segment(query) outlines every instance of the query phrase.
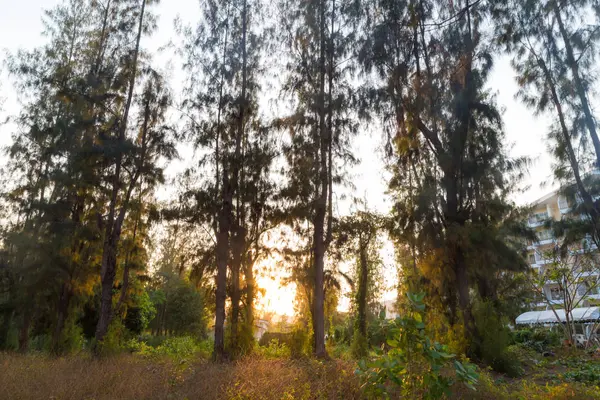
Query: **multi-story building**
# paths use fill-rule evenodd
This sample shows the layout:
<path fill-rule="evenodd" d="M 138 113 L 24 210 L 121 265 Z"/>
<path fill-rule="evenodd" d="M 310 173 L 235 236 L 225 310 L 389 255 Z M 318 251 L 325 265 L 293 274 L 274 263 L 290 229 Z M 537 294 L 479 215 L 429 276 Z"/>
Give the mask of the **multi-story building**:
<path fill-rule="evenodd" d="M 559 242 L 547 224 L 549 220 L 559 221 L 565 218 L 577 218 L 572 214 L 571 206 L 564 196 L 555 191 L 534 202 L 532 212 L 527 221 L 529 226 L 537 231 L 538 241 L 528 243 L 527 249 L 528 262 L 535 271 L 541 274 L 549 264 L 554 261 L 548 256 Z M 592 284 L 592 280 L 598 279 L 598 272 L 592 272 L 586 277 L 586 281 L 576 289 L 578 294 L 587 297 L 581 306 L 595 305 L 595 300 L 600 300 L 600 291 L 596 284 Z M 546 282 L 543 288 L 543 294 L 547 301 L 540 299 L 534 306 L 539 309 L 545 309 L 548 305 L 547 300 L 558 305 L 563 304 L 563 294 L 557 282 Z M 572 251 L 580 251 L 593 245 L 581 242 L 581 247 L 574 247 Z M 590 292 L 589 287 L 594 287 Z"/>

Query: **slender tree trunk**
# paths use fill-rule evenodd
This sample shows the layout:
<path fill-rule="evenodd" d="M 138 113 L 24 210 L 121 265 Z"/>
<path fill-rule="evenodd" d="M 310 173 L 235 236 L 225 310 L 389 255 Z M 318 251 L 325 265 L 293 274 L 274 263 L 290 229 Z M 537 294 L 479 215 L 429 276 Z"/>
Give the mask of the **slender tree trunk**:
<path fill-rule="evenodd" d="M 19 351 L 23 353 L 27 352 L 29 347 L 29 338 L 30 328 L 32 317 L 33 312 L 32 307 L 27 307 L 24 312 L 23 317 L 22 323 L 20 328 L 19 335 L 18 339 Z"/>
<path fill-rule="evenodd" d="M 229 239 L 231 212 L 231 194 L 230 185 L 227 178 L 228 173 L 227 168 L 223 168 L 222 199 L 222 204 L 219 219 L 219 231 L 217 236 L 216 251 L 217 274 L 216 279 L 216 297 L 215 336 L 213 358 L 216 360 L 223 360 L 225 356 L 224 331 L 226 291 L 227 281 L 226 281 L 228 258 L 229 260 Z"/>
<path fill-rule="evenodd" d="M 446 210 L 445 210 L 447 254 L 450 255 L 451 268 L 454 274 L 459 307 L 462 314 L 465 329 L 468 335 L 473 324 L 470 311 L 469 290 L 469 283 L 467 273 L 467 268 L 464 256 L 464 251 L 460 242 L 460 233 L 465 223 L 458 217 L 458 190 L 456 178 L 445 176 L 446 196 Z M 455 315 L 451 318 L 455 321 Z"/>
<path fill-rule="evenodd" d="M 253 271 L 253 263 L 249 259 L 244 262 L 245 266 L 244 271 L 246 286 L 246 309 L 245 314 L 246 322 L 250 327 L 254 328 L 254 309 L 255 287 L 255 281 Z"/>
<path fill-rule="evenodd" d="M 226 357 L 224 338 L 225 308 L 227 279 L 227 266 L 229 259 L 230 246 L 229 241 L 232 200 L 226 157 L 220 154 L 219 142 L 221 135 L 221 119 L 223 95 L 225 66 L 229 33 L 229 25 L 226 21 L 220 76 L 219 95 L 218 101 L 215 157 L 216 167 L 215 183 L 216 187 L 218 208 L 215 219 L 216 241 L 216 254 L 217 274 L 215 278 L 215 319 L 213 360 L 222 360 Z M 222 162 L 223 164 L 220 177 L 219 170 Z M 229 18 L 229 8 L 226 14 Z"/>
<path fill-rule="evenodd" d="M 131 192 L 135 182 L 134 177 L 127 196 L 123 201 L 119 215 L 115 220 L 116 209 L 121 183 L 122 154 L 118 153 L 113 178 L 109 212 L 104 241 L 101 271 L 101 300 L 100 315 L 96 331 L 96 346 L 101 343 L 108 330 L 112 314 L 112 292 L 116 274 L 117 256 L 117 249 L 121 234 L 122 225 Z M 139 50 L 146 4 L 146 0 L 142 0 L 135 48 L 126 104 L 119 128 L 119 142 L 122 147 L 125 143 L 126 132 L 136 79 Z"/>
<path fill-rule="evenodd" d="M 357 324 L 359 333 L 365 338 L 367 337 L 367 318 L 366 311 L 368 280 L 368 267 L 367 244 L 363 243 L 360 243 L 360 268 L 357 297 Z"/>
<path fill-rule="evenodd" d="M 240 302 L 241 298 L 240 283 L 240 277 L 242 250 L 243 249 L 242 244 L 243 239 L 241 229 L 236 227 L 232 240 L 231 250 L 232 254 L 231 261 L 231 322 L 232 346 L 236 347 L 238 338 L 239 330 Z"/>
<path fill-rule="evenodd" d="M 10 324 L 14 312 L 11 310 L 5 310 L 2 314 L 2 323 L 0 323 L 0 350 L 4 350 L 7 349 L 8 336 Z"/>
<path fill-rule="evenodd" d="M 53 353 L 57 354 L 61 351 L 60 346 L 60 342 L 67 317 L 68 317 L 68 311 L 70 302 L 72 295 L 69 284 L 65 283 L 62 288 L 61 293 L 58 304 L 57 311 L 57 318 L 55 328 L 52 336 L 51 349 Z"/>
<path fill-rule="evenodd" d="M 583 112 L 585 117 L 585 122 L 594 146 L 596 156 L 597 168 L 600 168 L 600 140 L 597 133 L 595 123 L 587 97 L 586 91 L 582 82 L 577 62 L 575 58 L 570 38 L 563 22 L 562 17 L 558 3 L 558 0 L 554 0 L 552 3 L 552 7 L 564 42 L 566 53 L 567 63 L 572 72 L 576 90 L 581 103 Z"/>
<path fill-rule="evenodd" d="M 233 173 L 233 193 L 237 199 L 235 223 L 233 228 L 232 247 L 231 245 L 232 255 L 231 273 L 232 287 L 231 296 L 232 308 L 231 322 L 232 344 L 236 346 L 239 332 L 238 321 L 239 323 L 241 292 L 240 289 L 240 273 L 242 261 L 242 253 L 245 246 L 245 230 L 243 226 L 246 222 L 242 219 L 243 197 L 243 182 L 240 181 L 240 172 L 243 166 L 242 145 L 245 134 L 245 119 L 246 103 L 247 81 L 247 47 L 246 43 L 247 29 L 247 1 L 244 0 L 242 8 L 242 39 L 241 43 L 242 51 L 242 81 L 238 122 L 235 146 Z"/>
<path fill-rule="evenodd" d="M 327 144 L 325 90 L 325 77 L 327 72 L 325 62 L 326 35 L 325 24 L 325 0 L 320 0 L 320 34 L 321 38 L 320 49 L 320 75 L 319 98 L 319 132 L 318 145 L 319 149 L 318 180 L 318 197 L 315 206 L 313 227 L 314 231 L 313 243 L 314 261 L 314 305 L 313 318 L 314 352 L 317 357 L 327 357 L 325 346 L 324 295 L 324 275 L 325 243 L 324 236 L 325 218 L 327 207 L 328 181 L 327 166 Z"/>

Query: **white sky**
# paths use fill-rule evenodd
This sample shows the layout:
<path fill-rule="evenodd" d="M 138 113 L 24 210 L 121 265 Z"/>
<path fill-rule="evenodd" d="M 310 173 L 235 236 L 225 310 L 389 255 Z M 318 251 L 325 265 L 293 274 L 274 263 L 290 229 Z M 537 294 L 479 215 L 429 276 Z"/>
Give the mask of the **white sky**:
<path fill-rule="evenodd" d="M 550 158 L 543 140 L 549 123 L 547 119 L 535 118 L 531 111 L 513 99 L 517 89 L 508 57 L 502 57 L 496 60 L 496 64 L 489 83 L 491 88 L 498 93 L 498 104 L 505 109 L 504 120 L 508 143 L 513 145 L 510 154 L 514 156 L 529 156 L 535 160 L 526 184 L 531 188 L 514 199 L 519 205 L 533 201 L 551 190 L 549 186 L 541 187 L 540 182 L 551 181 Z M 21 48 L 31 49 L 43 43 L 44 39 L 41 35 L 42 25 L 42 10 L 51 8 L 61 0 L 0 0 L 0 50 L 13 52 Z M 383 168 L 383 157 L 379 149 L 382 141 L 381 137 L 363 134 L 356 139 L 355 146 L 358 155 L 362 160 L 362 164 L 351 172 L 353 182 L 356 187 L 354 195 L 366 198 L 371 208 L 384 212 L 388 210 L 390 205 L 385 195 L 386 185 Z M 144 38 L 142 44 L 146 50 L 155 51 L 170 41 L 174 36 L 173 21 L 176 16 L 180 15 L 183 21 L 192 22 L 198 20 L 199 0 L 163 0 L 159 6 L 152 6 L 153 11 L 159 15 L 159 30 L 150 38 Z M 0 84 L 0 97 L 5 99 L 1 121 L 8 115 L 15 115 L 19 109 L 15 93 L 5 74 L 2 74 Z M 171 77 L 171 84 L 176 94 L 181 87 L 181 73 L 172 67 L 168 67 Z M 0 126 L 0 146 L 8 144 L 13 126 Z M 166 67 L 170 57 L 167 53 L 154 57 L 159 65 Z M 167 170 L 172 175 L 183 167 L 183 162 L 176 162 Z M 273 302 L 288 302 L 294 300 L 288 292 L 283 298 L 274 298 Z M 0 156 L 0 167 L 4 161 Z"/>

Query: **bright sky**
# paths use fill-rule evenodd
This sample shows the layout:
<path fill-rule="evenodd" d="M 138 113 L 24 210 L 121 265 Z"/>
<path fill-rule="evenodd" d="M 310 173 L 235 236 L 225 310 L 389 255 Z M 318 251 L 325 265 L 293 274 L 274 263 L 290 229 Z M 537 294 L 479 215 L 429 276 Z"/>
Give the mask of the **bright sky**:
<path fill-rule="evenodd" d="M 517 89 L 508 57 L 502 57 L 497 60 L 490 81 L 491 89 L 498 92 L 498 104 L 505 109 L 504 120 L 508 142 L 513 145 L 510 154 L 517 156 L 529 156 L 535 160 L 527 182 L 531 187 L 527 192 L 515 199 L 518 204 L 528 203 L 551 191 L 552 186 L 540 187 L 541 182 L 549 181 L 551 177 L 550 162 L 543 139 L 550 121 L 543 118 L 535 118 L 531 111 L 513 99 Z M 53 8 L 60 0 L 0 0 L 0 50 L 13 52 L 21 48 L 31 49 L 43 43 L 41 18 L 43 9 Z M 389 210 L 389 203 L 385 194 L 386 185 L 380 148 L 381 138 L 363 134 L 357 138 L 355 145 L 358 155 L 362 160 L 362 164 L 351 172 L 353 176 L 351 180 L 356 186 L 355 195 L 365 196 L 371 208 L 383 212 Z M 174 37 L 173 21 L 179 14 L 184 22 L 192 22 L 198 20 L 199 0 L 163 0 L 161 4 L 152 8 L 159 16 L 159 30 L 150 38 L 144 38 L 142 44 L 148 51 L 155 51 L 166 44 Z M 268 290 L 267 298 L 261 298 L 260 302 L 264 307 L 279 313 L 291 314 L 293 310 L 294 286 L 282 288 L 278 276 L 273 280 L 268 276 L 259 277 L 259 284 Z M 8 115 L 15 115 L 19 109 L 15 93 L 4 73 L 0 82 L 0 99 L 5 98 L 4 109 L 1 120 Z M 169 67 L 172 86 L 176 94 L 181 87 L 181 73 L 175 68 Z M 0 128 L 0 146 L 9 144 L 12 127 L 8 125 Z M 171 58 L 170 54 L 164 53 L 154 58 L 165 68 Z M 392 266 L 388 265 L 389 270 L 386 274 L 387 284 L 392 284 L 394 274 Z M 181 169 L 182 162 L 177 162 L 167 170 L 172 174 Z M 342 308 L 347 308 L 348 298 L 342 300 Z M 346 212 L 342 205 L 338 211 L 342 213 Z M 393 260 L 392 256 L 386 256 L 387 260 Z M 0 157 L 0 165 L 4 161 Z M 391 250 L 387 247 L 386 254 Z"/>

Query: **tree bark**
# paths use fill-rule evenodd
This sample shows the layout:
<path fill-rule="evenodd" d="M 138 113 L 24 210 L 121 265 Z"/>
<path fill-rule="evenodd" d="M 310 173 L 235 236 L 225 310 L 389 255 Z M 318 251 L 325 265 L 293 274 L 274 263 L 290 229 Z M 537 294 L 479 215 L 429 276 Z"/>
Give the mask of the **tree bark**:
<path fill-rule="evenodd" d="M 368 273 L 368 268 L 367 243 L 360 243 L 360 268 L 357 297 L 357 325 L 359 333 L 365 338 L 367 337 L 367 317 L 366 313 L 367 303 Z"/>
<path fill-rule="evenodd" d="M 29 334 L 32 317 L 32 307 L 27 307 L 24 312 L 23 317 L 22 324 L 19 333 L 18 342 L 19 348 L 19 352 L 24 353 L 28 351 L 29 345 Z"/>
<path fill-rule="evenodd" d="M 231 211 L 231 193 L 227 176 L 228 172 L 226 168 L 223 168 L 222 202 L 218 225 L 219 225 L 219 231 L 217 236 L 216 251 L 217 274 L 216 279 L 215 339 L 214 344 L 213 360 L 223 360 L 225 357 L 224 330 L 225 314 L 226 289 L 227 281 L 226 281 L 228 258 L 229 260 L 229 239 Z"/>
<path fill-rule="evenodd" d="M 242 39 L 241 43 L 242 51 L 242 79 L 237 131 L 236 137 L 233 170 L 233 193 L 237 199 L 235 223 L 233 229 L 232 245 L 231 248 L 232 252 L 231 275 L 232 284 L 231 297 L 232 306 L 231 311 L 231 323 L 232 343 L 235 348 L 238 338 L 239 329 L 238 326 L 240 311 L 240 302 L 241 298 L 240 283 L 240 273 L 242 262 L 242 255 L 245 245 L 244 213 L 243 184 L 240 171 L 243 167 L 242 142 L 244 141 L 245 133 L 245 119 L 246 103 L 247 81 L 247 47 L 246 43 L 247 33 L 247 1 L 244 0 L 242 10 Z"/>
<path fill-rule="evenodd" d="M 117 218 L 115 218 L 118 196 L 121 184 L 122 152 L 117 155 L 112 185 L 112 192 L 104 241 L 101 271 L 101 301 L 100 314 L 95 337 L 96 341 L 95 352 L 107 333 L 112 315 L 112 292 L 116 274 L 117 256 L 117 247 L 120 239 L 122 224 L 131 194 L 136 179 L 132 178 L 132 182 Z M 124 145 L 128 121 L 136 79 L 140 42 L 143 29 L 143 22 L 146 4 L 146 0 L 142 0 L 139 22 L 131 74 L 128 90 L 128 95 L 122 119 L 119 128 L 119 144 Z"/>
<path fill-rule="evenodd" d="M 51 350 L 54 354 L 58 354 L 61 351 L 60 346 L 60 342 L 67 317 L 68 317 L 68 310 L 72 294 L 69 283 L 64 283 L 62 287 L 61 293 L 58 304 L 57 311 L 57 319 L 54 331 L 53 332 L 51 346 Z"/>
<path fill-rule="evenodd" d="M 325 217 L 327 209 L 328 182 L 327 163 L 327 138 L 325 92 L 325 77 L 327 73 L 325 59 L 326 40 L 325 19 L 325 0 L 320 0 L 320 71 L 319 94 L 319 132 L 317 145 L 319 149 L 319 162 L 317 166 L 318 174 L 318 195 L 315 205 L 313 227 L 314 231 L 313 244 L 314 262 L 313 266 L 314 274 L 313 332 L 314 336 L 314 352 L 317 357 L 326 357 L 325 340 L 324 305 L 324 274 L 325 242 L 324 238 L 325 230 Z"/>

